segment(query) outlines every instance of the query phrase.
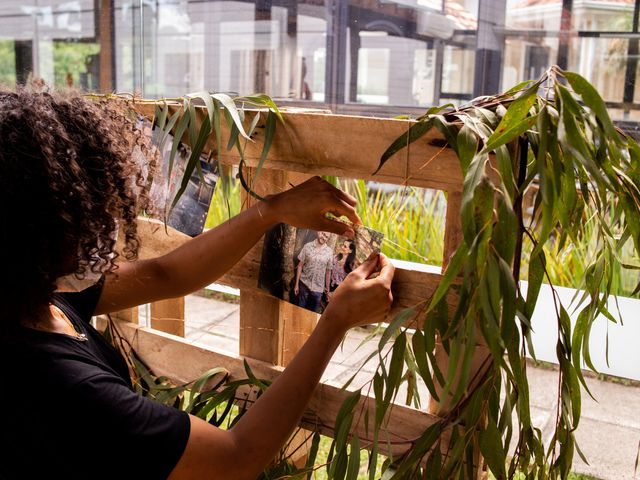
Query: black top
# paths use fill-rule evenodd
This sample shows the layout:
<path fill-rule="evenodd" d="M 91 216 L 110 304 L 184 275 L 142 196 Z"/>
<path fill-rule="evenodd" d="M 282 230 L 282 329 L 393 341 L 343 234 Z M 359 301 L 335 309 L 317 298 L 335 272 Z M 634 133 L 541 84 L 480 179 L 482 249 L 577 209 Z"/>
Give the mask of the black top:
<path fill-rule="evenodd" d="M 133 390 L 126 363 L 122 357 L 89 323 L 101 292 L 101 283 L 79 293 L 55 294 L 53 301 L 88 339 L 83 341 L 67 335 L 22 328 L 19 338 L 0 346 L 0 380 L 2 384 L 0 399 L 0 479 L 43 479 L 48 478 L 81 479 L 166 479 L 183 453 L 189 436 L 190 424 L 186 413 L 140 396 Z"/>

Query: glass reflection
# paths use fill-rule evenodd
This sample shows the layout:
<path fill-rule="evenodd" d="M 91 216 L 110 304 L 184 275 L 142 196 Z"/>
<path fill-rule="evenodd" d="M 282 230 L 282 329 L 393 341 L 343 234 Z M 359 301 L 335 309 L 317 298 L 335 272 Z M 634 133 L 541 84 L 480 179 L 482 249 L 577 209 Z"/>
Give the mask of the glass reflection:
<path fill-rule="evenodd" d="M 586 75 L 620 116 L 631 119 L 638 108 L 638 15 L 634 0 L 421 0 L 372 1 L 368 0 L 226 0 L 29 0 L 20 4 L 0 0 L 0 82 L 9 86 L 26 82 L 30 76 L 52 84 L 96 91 L 131 91 L 147 97 L 175 97 L 201 90 L 247 93 L 265 92 L 282 103 L 317 106 L 350 113 L 418 112 L 428 106 L 450 102 L 461 104 L 478 95 L 496 93 L 526 79 L 537 78 L 554 63 Z"/>

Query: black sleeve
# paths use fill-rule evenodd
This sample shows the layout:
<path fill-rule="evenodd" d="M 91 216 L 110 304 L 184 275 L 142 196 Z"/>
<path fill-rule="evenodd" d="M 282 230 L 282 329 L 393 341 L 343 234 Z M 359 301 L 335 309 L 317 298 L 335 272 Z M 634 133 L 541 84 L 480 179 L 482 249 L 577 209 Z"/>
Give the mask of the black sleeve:
<path fill-rule="evenodd" d="M 97 283 L 79 292 L 60 292 L 54 294 L 65 303 L 71 307 L 77 314 L 81 320 L 88 323 L 91 319 L 94 313 L 102 292 L 105 277 L 103 275 Z"/>

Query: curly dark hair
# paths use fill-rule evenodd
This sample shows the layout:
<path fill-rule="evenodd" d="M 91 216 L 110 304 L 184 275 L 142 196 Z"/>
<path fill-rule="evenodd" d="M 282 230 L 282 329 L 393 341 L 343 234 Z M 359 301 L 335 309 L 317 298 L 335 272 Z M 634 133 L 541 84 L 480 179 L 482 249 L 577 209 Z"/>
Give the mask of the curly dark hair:
<path fill-rule="evenodd" d="M 135 260 L 139 246 L 135 218 L 146 205 L 143 172 L 132 153 L 137 145 L 145 155 L 153 151 L 149 138 L 138 129 L 137 120 L 126 100 L 117 97 L 89 99 L 77 92 L 54 92 L 32 87 L 22 87 L 15 91 L 0 91 L 0 252 L 0 264 L 4 267 L 0 287 L 0 316 L 4 316 L 0 325 L 1 332 L 6 334 L 18 325 L 22 319 L 35 315 L 47 306 L 56 287 L 57 278 L 74 272 L 80 279 L 89 269 L 99 274 L 116 270 L 113 233 L 117 224 L 124 241 L 123 255 Z"/>

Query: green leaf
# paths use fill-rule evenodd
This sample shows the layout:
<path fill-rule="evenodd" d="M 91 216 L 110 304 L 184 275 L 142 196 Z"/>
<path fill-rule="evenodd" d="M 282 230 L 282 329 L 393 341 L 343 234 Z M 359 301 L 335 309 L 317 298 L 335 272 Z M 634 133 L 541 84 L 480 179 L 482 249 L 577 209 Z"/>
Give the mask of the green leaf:
<path fill-rule="evenodd" d="M 437 443 L 433 448 L 427 460 L 425 468 L 427 480 L 437 480 L 441 478 L 442 461 L 442 457 L 440 449 L 440 443 Z"/>
<path fill-rule="evenodd" d="M 509 143 L 522 135 L 533 127 L 537 120 L 537 115 L 531 115 L 533 116 L 526 117 L 517 122 L 508 124 L 504 126 L 505 130 L 500 130 L 500 125 L 496 132 L 489 139 L 483 150 L 486 152 L 491 152 L 504 145 Z"/>
<path fill-rule="evenodd" d="M 431 396 L 436 401 L 440 401 L 432 378 L 432 374 L 429 368 L 425 346 L 424 334 L 419 330 L 417 330 L 412 337 L 412 346 L 418 370 L 418 372 L 423 380 L 428 389 Z"/>
<path fill-rule="evenodd" d="M 348 464 L 348 457 L 345 449 L 337 453 L 330 466 L 329 478 L 336 480 L 343 480 L 345 476 Z"/>
<path fill-rule="evenodd" d="M 263 381 L 256 378 L 256 377 L 250 367 L 246 359 L 243 359 L 243 362 L 244 368 L 248 378 L 252 385 L 259 387 L 261 391 L 265 391 L 266 390 L 268 385 Z"/>
<path fill-rule="evenodd" d="M 520 96 L 510 105 L 500 123 L 493 134 L 488 140 L 484 149 L 487 152 L 495 150 L 496 148 L 509 142 L 516 138 L 529 129 L 535 124 L 536 115 L 528 116 L 531 109 L 536 102 L 537 98 L 536 94 L 538 86 L 535 84 Z"/>
<path fill-rule="evenodd" d="M 155 107 L 154 116 L 156 125 L 160 130 L 164 130 L 168 111 L 168 106 L 165 101 L 162 105 L 158 104 Z"/>
<path fill-rule="evenodd" d="M 351 438 L 350 447 L 350 452 L 348 465 L 346 475 L 346 480 L 357 480 L 359 472 L 360 466 L 360 454 L 361 454 L 359 438 L 355 433 Z"/>
<path fill-rule="evenodd" d="M 428 132 L 433 126 L 434 121 L 432 116 L 426 119 L 418 121 L 410 126 L 406 133 L 397 138 L 387 149 L 383 154 L 381 158 L 378 166 L 372 175 L 377 174 L 390 157 L 418 139 Z"/>
<path fill-rule="evenodd" d="M 179 109 L 174 112 L 165 126 L 158 142 L 158 149 L 163 152 L 164 145 L 169 135 L 172 131 L 180 117 L 180 111 Z"/>
<path fill-rule="evenodd" d="M 507 476 L 505 468 L 506 460 L 506 456 L 501 437 L 494 422 L 489 421 L 485 429 L 480 432 L 479 439 L 479 444 L 480 450 L 491 471 L 497 480 L 506 480 Z"/>
<path fill-rule="evenodd" d="M 221 116 L 220 108 L 217 102 L 214 102 L 213 121 L 213 128 L 215 136 L 215 142 L 218 158 L 219 159 L 222 148 L 221 123 Z"/>
<path fill-rule="evenodd" d="M 589 173 L 598 184 L 611 188 L 610 183 L 603 174 L 594 160 L 594 154 L 591 150 L 593 147 L 579 128 L 576 120 L 581 117 L 580 106 L 572 96 L 568 89 L 561 85 L 556 85 L 556 90 L 562 101 L 561 116 L 561 120 L 558 130 L 558 138 L 562 148 L 573 154 L 578 161 Z"/>
<path fill-rule="evenodd" d="M 378 451 L 378 447 L 377 434 L 374 440 L 372 448 L 371 446 L 370 456 L 368 464 L 369 476 L 369 480 L 375 480 L 377 467 Z"/>
<path fill-rule="evenodd" d="M 376 372 L 373 379 L 373 387 L 375 402 L 375 428 L 374 435 L 376 435 L 382 423 L 382 421 L 386 412 L 386 408 L 383 404 L 384 386 L 384 381 L 383 376 Z"/>
<path fill-rule="evenodd" d="M 516 245 L 516 238 L 518 230 L 518 221 L 508 197 L 501 195 L 497 195 L 496 202 L 497 220 L 492 235 L 492 242 L 495 246 L 497 252 L 500 257 L 504 259 L 511 259 L 514 257 Z"/>
<path fill-rule="evenodd" d="M 212 98 L 217 100 L 224 106 L 225 110 L 225 114 L 229 115 L 238 131 L 238 133 L 244 137 L 248 140 L 251 140 L 249 136 L 245 132 L 240 115 L 236 106 L 232 98 L 225 94 L 218 93 L 216 94 L 211 94 Z"/>
<path fill-rule="evenodd" d="M 239 98 L 239 100 L 246 101 L 255 105 L 260 106 L 264 106 L 268 108 L 272 112 L 273 112 L 282 123 L 285 123 L 284 117 L 277 106 L 274 102 L 271 97 L 265 94 L 259 94 L 255 95 L 246 96 Z"/>
<path fill-rule="evenodd" d="M 526 80 L 524 81 L 519 83 L 512 87 L 503 94 L 508 96 L 508 95 L 517 93 L 526 89 L 530 88 L 534 81 L 532 80 Z M 539 81 L 535 82 L 538 86 L 541 82 Z"/>
<path fill-rule="evenodd" d="M 514 172 L 513 160 L 509 150 L 505 144 L 495 149 L 498 168 L 503 185 L 501 189 L 509 198 L 512 204 L 513 203 L 518 192 L 518 188 L 516 186 L 516 182 Z"/>
<path fill-rule="evenodd" d="M 206 117 L 203 122 L 198 133 L 198 137 L 195 145 L 192 145 L 191 153 L 186 165 L 180 186 L 173 200 L 167 218 L 170 214 L 172 209 L 175 207 L 188 186 L 192 174 L 197 165 L 200 161 L 200 157 L 205 145 L 207 139 L 211 131 L 211 126 L 208 117 Z"/>
<path fill-rule="evenodd" d="M 468 167 L 477 151 L 478 145 L 478 139 L 472 129 L 465 123 L 458 133 L 457 146 L 457 151 L 460 161 L 463 173 L 466 173 Z"/>
<path fill-rule="evenodd" d="M 466 244 L 472 246 L 477 232 L 477 226 L 474 217 L 475 212 L 474 199 L 476 190 L 486 178 L 485 170 L 488 159 L 488 155 L 482 153 L 475 156 L 471 163 L 469 168 L 465 176 L 463 186 L 463 192 L 461 204 L 461 216 L 462 228 Z"/>
<path fill-rule="evenodd" d="M 610 117 L 604 101 L 595 88 L 584 78 L 575 72 L 563 71 L 562 74 L 567 80 L 574 91 L 581 96 L 586 106 L 592 110 L 600 122 L 608 138 L 618 144 L 621 144 L 621 138 Z"/>
<path fill-rule="evenodd" d="M 541 248 L 538 252 L 531 256 L 529 260 L 528 282 L 527 291 L 527 296 L 524 313 L 528 319 L 532 318 L 539 294 L 544 276 L 546 265 L 546 257 L 544 251 Z"/>
<path fill-rule="evenodd" d="M 215 110 L 213 98 L 211 94 L 205 90 L 201 92 L 191 93 L 186 95 L 187 98 L 194 98 L 192 99 L 198 98 L 202 99 L 205 105 L 211 126 L 214 124 L 214 110 Z"/>
<path fill-rule="evenodd" d="M 429 304 L 427 311 L 428 314 L 443 298 L 460 271 L 468 253 L 468 248 L 466 244 L 462 242 L 451 259 L 433 296 Z"/>
<path fill-rule="evenodd" d="M 339 445 L 345 445 L 347 436 L 351 426 L 351 421 L 353 418 L 353 412 L 359 401 L 361 396 L 360 389 L 351 394 L 344 400 L 336 418 L 334 429 L 336 443 Z"/>
<path fill-rule="evenodd" d="M 385 404 L 389 404 L 395 396 L 398 390 L 403 371 L 405 350 L 406 346 L 406 333 L 402 332 L 397 338 L 394 344 L 389 369 L 389 374 L 387 378 L 384 401 Z"/>
<path fill-rule="evenodd" d="M 225 368 L 221 367 L 217 367 L 207 371 L 203 374 L 196 380 L 191 388 L 192 392 L 201 392 L 204 385 L 214 377 L 217 375 L 222 374 L 226 377 L 229 373 Z M 194 407 L 195 403 L 195 394 L 191 400 L 188 409 L 189 411 Z"/>
<path fill-rule="evenodd" d="M 182 141 L 182 138 L 189 124 L 190 118 L 187 112 L 187 107 L 183 106 L 181 115 L 180 119 L 177 124 L 172 146 L 170 153 L 168 167 L 167 182 L 170 182 L 172 172 L 175 158 L 178 148 Z"/>
<path fill-rule="evenodd" d="M 305 470 L 308 470 L 306 480 L 311 480 L 314 472 L 313 468 L 316 460 L 319 448 L 320 439 L 320 435 L 319 431 L 316 431 L 313 436 L 310 449 L 307 458 L 305 466 Z"/>
<path fill-rule="evenodd" d="M 415 465 L 435 443 L 439 439 L 441 431 L 441 426 L 439 423 L 435 423 L 426 429 L 414 444 L 414 446 L 410 452 L 401 463 L 395 473 L 393 474 L 392 479 L 397 480 L 404 478 L 403 476 L 410 471 Z"/>
<path fill-rule="evenodd" d="M 275 135 L 276 123 L 276 114 L 271 111 L 267 115 L 266 122 L 263 147 L 260 156 L 259 160 L 254 177 L 254 181 L 257 181 L 258 178 L 270 149 Z"/>
<path fill-rule="evenodd" d="M 410 307 L 401 311 L 396 315 L 392 321 L 384 331 L 378 343 L 378 352 L 381 352 L 388 341 L 399 331 L 400 327 L 404 325 L 407 321 L 415 315 L 415 307 Z"/>

